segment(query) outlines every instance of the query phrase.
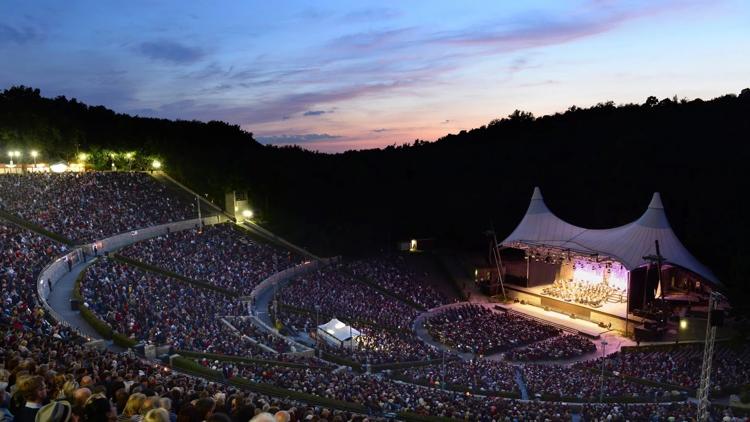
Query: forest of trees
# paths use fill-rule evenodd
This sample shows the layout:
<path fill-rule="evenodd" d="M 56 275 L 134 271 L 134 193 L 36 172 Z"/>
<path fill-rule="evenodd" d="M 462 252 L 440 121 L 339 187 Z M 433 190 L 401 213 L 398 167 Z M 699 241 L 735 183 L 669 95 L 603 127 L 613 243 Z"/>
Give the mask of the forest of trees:
<path fill-rule="evenodd" d="M 441 247 L 484 248 L 483 232 L 493 224 L 500 240 L 517 225 L 527 206 L 534 186 L 540 186 L 550 208 L 565 220 L 587 228 L 611 227 L 633 221 L 645 210 L 653 192 L 660 191 L 670 220 L 679 238 L 735 292 L 749 298 L 746 277 L 750 272 L 750 248 L 748 244 L 750 89 L 706 101 L 649 98 L 642 104 L 616 105 L 609 101 L 589 108 L 570 107 L 566 112 L 537 118 L 521 110 L 476 129 L 449 135 L 435 142 L 416 142 L 382 149 L 323 154 L 292 147 L 263 146 L 238 127 L 220 122 L 173 121 L 129 116 L 62 97 L 48 99 L 32 88 L 16 87 L 0 93 L 0 148 L 39 149 L 48 160 L 72 158 L 79 151 L 136 150 L 139 157 L 160 156 L 171 175 L 220 202 L 226 189 L 247 191 L 253 206 L 272 230 L 320 254 L 360 253 L 394 246 L 395 241 L 416 237 L 435 237 Z"/>

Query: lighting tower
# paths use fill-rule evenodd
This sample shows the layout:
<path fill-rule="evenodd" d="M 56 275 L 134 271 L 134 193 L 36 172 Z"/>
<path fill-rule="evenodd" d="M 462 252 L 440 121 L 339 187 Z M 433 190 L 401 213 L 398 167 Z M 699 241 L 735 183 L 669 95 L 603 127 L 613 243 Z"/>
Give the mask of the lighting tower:
<path fill-rule="evenodd" d="M 503 296 L 503 300 L 507 300 L 506 291 L 505 293 L 502 271 L 502 263 L 498 244 L 496 234 L 493 227 L 488 231 L 486 232 L 488 236 L 492 236 L 490 246 L 490 251 L 492 260 L 494 260 L 496 267 L 498 275 L 498 281 L 499 281 Z"/>
<path fill-rule="evenodd" d="M 708 412 L 710 385 L 710 379 L 717 326 L 721 325 L 721 317 L 713 318 L 717 300 L 722 296 L 717 292 L 712 292 L 709 298 L 708 315 L 706 329 L 705 341 L 700 383 L 698 394 L 698 411 L 697 420 L 700 422 L 708 420 Z"/>

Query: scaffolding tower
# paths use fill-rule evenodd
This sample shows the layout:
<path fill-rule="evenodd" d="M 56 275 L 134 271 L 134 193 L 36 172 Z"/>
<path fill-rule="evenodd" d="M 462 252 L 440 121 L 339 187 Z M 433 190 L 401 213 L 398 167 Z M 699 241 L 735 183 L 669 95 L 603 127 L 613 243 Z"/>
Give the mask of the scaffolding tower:
<path fill-rule="evenodd" d="M 714 320 L 713 315 L 716 308 L 716 303 L 720 297 L 719 292 L 712 292 L 709 298 L 708 315 L 706 329 L 705 342 L 700 381 L 700 386 L 698 392 L 698 409 L 697 420 L 700 422 L 708 420 L 708 413 L 710 386 L 710 380 L 716 333 L 719 321 Z"/>

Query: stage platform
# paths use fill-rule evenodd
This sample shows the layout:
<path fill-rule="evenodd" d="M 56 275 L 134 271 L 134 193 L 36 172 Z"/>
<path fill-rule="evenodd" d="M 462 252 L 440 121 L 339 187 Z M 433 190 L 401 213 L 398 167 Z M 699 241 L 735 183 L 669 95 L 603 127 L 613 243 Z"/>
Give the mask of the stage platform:
<path fill-rule="evenodd" d="M 569 331 L 576 332 L 593 339 L 597 339 L 604 333 L 611 331 L 601 327 L 597 324 L 592 322 L 580 319 L 573 319 L 568 315 L 553 311 L 547 311 L 534 305 L 515 303 L 507 304 L 495 304 L 495 306 L 519 313 L 534 319 L 541 320 L 552 325 L 564 327 Z"/>
<path fill-rule="evenodd" d="M 545 286 L 527 288 L 506 283 L 505 288 L 508 296 L 531 305 L 530 309 L 536 307 L 542 312 L 549 310 L 565 319 L 572 321 L 580 320 L 597 326 L 601 323 L 610 328 L 624 333 L 628 332 L 632 333 L 634 325 L 642 323 L 643 319 L 627 313 L 627 303 L 608 303 L 598 308 L 595 308 L 572 302 L 568 302 L 541 294 Z M 570 315 L 574 315 L 576 319 L 570 318 Z"/>
<path fill-rule="evenodd" d="M 530 288 L 512 285 L 508 285 L 507 287 L 534 294 L 547 300 L 557 302 L 561 304 L 585 308 L 593 311 L 625 318 L 627 311 L 627 303 L 606 303 L 597 308 L 574 302 L 570 302 L 547 295 L 542 294 L 544 289 L 550 285 L 544 285 Z"/>

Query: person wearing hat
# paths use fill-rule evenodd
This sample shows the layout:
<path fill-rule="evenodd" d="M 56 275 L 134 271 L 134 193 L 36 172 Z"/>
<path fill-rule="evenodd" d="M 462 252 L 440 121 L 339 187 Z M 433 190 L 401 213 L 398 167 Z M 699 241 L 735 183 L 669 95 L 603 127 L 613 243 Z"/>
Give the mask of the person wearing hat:
<path fill-rule="evenodd" d="M 35 418 L 35 422 L 67 422 L 71 419 L 72 410 L 71 405 L 66 401 L 53 401 L 40 409 L 37 413 Z"/>

